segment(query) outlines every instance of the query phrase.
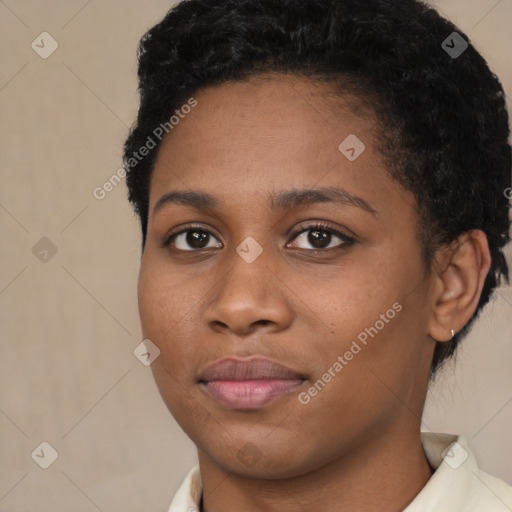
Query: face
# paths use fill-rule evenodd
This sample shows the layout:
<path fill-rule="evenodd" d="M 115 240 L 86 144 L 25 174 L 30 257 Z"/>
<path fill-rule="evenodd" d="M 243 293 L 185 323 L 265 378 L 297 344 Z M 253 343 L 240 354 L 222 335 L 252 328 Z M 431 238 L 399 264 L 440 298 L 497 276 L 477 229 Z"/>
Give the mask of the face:
<path fill-rule="evenodd" d="M 207 88 L 194 95 L 197 105 L 175 126 L 162 143 L 151 180 L 147 238 L 139 276 L 138 295 L 142 332 L 162 351 L 151 367 L 162 398 L 179 424 L 196 445 L 200 456 L 235 474 L 266 478 L 298 476 L 343 458 L 358 449 L 407 430 L 418 430 L 433 348 L 428 340 L 427 324 L 431 306 L 431 281 L 423 266 L 415 198 L 389 177 L 374 142 L 377 125 L 365 109 L 358 108 L 354 97 L 334 95 L 328 86 L 298 77 L 278 76 Z"/>

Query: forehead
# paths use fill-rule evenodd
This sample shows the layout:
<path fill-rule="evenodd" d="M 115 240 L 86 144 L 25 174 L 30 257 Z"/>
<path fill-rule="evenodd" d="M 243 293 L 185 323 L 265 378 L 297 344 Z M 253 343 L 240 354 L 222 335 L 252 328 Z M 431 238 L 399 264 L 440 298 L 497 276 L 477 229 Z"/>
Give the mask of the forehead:
<path fill-rule="evenodd" d="M 311 185 L 341 166 L 354 169 L 360 167 L 341 152 L 340 145 L 348 139 L 348 146 L 354 146 L 357 153 L 364 151 L 361 157 L 368 169 L 382 167 L 381 159 L 373 144 L 378 128 L 371 109 L 358 98 L 350 95 L 340 95 L 331 84 L 325 84 L 304 77 L 271 75 L 252 78 L 248 81 L 223 84 L 203 89 L 194 94 L 197 104 L 163 140 L 154 169 L 151 186 L 153 192 L 163 191 L 172 184 L 193 188 L 200 183 L 220 188 L 227 180 L 233 185 L 246 185 L 248 191 L 255 192 L 254 186 L 271 183 L 280 188 L 294 179 L 297 185 Z"/>

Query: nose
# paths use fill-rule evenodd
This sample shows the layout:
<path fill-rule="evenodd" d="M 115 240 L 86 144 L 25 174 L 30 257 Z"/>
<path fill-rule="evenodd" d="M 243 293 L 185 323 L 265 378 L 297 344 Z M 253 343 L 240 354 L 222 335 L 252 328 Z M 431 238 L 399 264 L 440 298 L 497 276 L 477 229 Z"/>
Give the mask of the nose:
<path fill-rule="evenodd" d="M 255 261 L 249 264 L 236 253 L 233 266 L 214 288 L 214 293 L 207 304 L 205 311 L 205 319 L 209 327 L 215 332 L 224 333 L 230 332 L 239 336 L 246 336 L 258 329 L 264 329 L 268 333 L 281 331 L 287 328 L 293 320 L 293 310 L 290 295 L 286 293 L 287 288 L 280 279 L 263 261 L 263 255 Z"/>

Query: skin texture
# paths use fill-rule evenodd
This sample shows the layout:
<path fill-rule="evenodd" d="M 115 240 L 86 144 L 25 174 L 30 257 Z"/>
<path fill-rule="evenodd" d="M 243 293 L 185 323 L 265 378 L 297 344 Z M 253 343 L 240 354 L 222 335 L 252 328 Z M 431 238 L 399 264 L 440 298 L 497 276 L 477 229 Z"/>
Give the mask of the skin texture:
<path fill-rule="evenodd" d="M 305 511 L 324 510 L 395 511 L 404 509 L 433 475 L 420 444 L 420 424 L 435 340 L 450 342 L 450 329 L 460 330 L 474 312 L 490 262 L 486 239 L 479 230 L 465 234 L 456 243 L 439 251 L 429 274 L 423 265 L 415 198 L 388 176 L 374 142 L 377 125 L 368 109 L 360 108 L 354 98 L 335 96 L 329 86 L 294 76 L 272 76 L 203 89 L 194 95 L 198 104 L 162 142 L 151 183 L 148 235 L 139 273 L 138 298 L 143 337 L 152 340 L 162 352 L 151 366 L 160 394 L 178 423 L 197 446 L 204 493 L 203 509 L 209 512 L 237 510 L 252 511 Z M 230 410 L 212 399 L 198 383 L 198 375 L 208 364 L 228 356 L 265 356 L 308 377 L 301 387 L 255 410 Z M 272 209 L 267 195 L 291 189 L 310 189 L 325 187 L 341 188 L 371 204 L 373 213 L 354 205 L 324 202 L 277 210 Z M 306 391 L 348 350 L 361 332 L 372 326 L 396 303 L 403 307 L 306 405 L 298 400 L 299 393 Z M 169 203 L 153 213 L 156 202 L 171 190 L 209 192 L 222 203 L 211 210 Z M 188 227 L 190 222 L 211 233 L 201 245 L 191 246 L 181 233 L 169 247 L 161 247 L 168 236 Z M 337 147 L 352 133 L 365 143 L 366 150 L 354 161 L 349 161 Z M 298 234 L 320 221 L 354 239 L 353 244 L 322 231 L 326 241 L 315 246 L 314 229 Z M 264 250 L 252 264 L 244 260 L 235 250 L 249 236 Z"/>

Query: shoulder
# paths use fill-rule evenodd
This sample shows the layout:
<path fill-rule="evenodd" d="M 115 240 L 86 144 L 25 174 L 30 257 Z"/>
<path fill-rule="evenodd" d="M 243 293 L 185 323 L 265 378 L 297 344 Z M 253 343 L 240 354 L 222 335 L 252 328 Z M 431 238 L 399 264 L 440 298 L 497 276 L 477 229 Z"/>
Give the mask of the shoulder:
<path fill-rule="evenodd" d="M 472 450 L 464 436 L 429 432 L 422 432 L 422 444 L 427 458 L 435 471 L 430 480 L 404 512 L 452 512 L 456 510 L 467 512 L 512 512 L 512 487 L 500 479 L 489 474 L 479 468 Z"/>
<path fill-rule="evenodd" d="M 187 473 L 185 478 L 175 494 L 168 510 L 168 512 L 198 512 L 202 491 L 202 484 L 198 464 Z"/>
<path fill-rule="evenodd" d="M 487 473 L 479 468 L 472 474 L 467 498 L 468 506 L 473 507 L 469 510 L 504 512 L 508 512 L 512 511 L 512 487 L 500 479 Z"/>

